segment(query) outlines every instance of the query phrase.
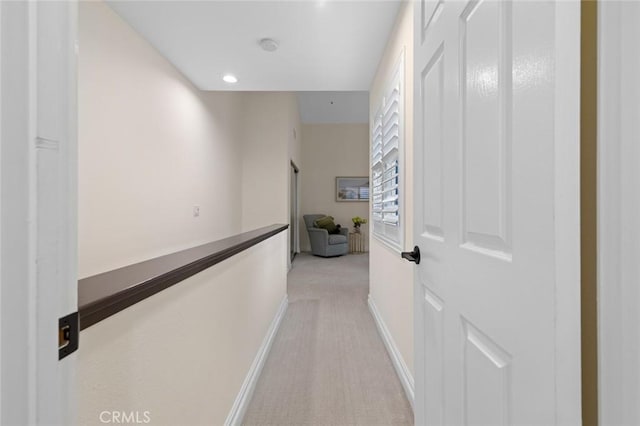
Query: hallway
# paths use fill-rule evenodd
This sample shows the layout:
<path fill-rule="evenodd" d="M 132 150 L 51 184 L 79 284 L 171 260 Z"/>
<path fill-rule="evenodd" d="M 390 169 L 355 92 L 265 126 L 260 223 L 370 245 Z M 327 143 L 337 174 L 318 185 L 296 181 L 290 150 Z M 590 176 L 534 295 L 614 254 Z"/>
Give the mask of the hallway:
<path fill-rule="evenodd" d="M 244 419 L 244 425 L 413 425 L 412 411 L 367 306 L 368 284 L 368 255 L 350 255 L 328 260 L 301 253 L 295 260 L 288 276 L 289 307 L 267 360 Z"/>
<path fill-rule="evenodd" d="M 633 41 L 640 39 L 640 2 L 520 1 L 195 1 L 0 1 L 0 180 L 3 190 L 0 218 L 0 271 L 0 320 L 4 325 L 0 344 L 0 404 L 0 425 L 132 424 L 214 426 L 382 425 L 640 424 L 638 376 L 640 351 L 638 323 L 640 235 L 640 152 L 636 116 L 640 116 L 640 57 Z M 311 256 L 360 252 L 330 259 Z"/>

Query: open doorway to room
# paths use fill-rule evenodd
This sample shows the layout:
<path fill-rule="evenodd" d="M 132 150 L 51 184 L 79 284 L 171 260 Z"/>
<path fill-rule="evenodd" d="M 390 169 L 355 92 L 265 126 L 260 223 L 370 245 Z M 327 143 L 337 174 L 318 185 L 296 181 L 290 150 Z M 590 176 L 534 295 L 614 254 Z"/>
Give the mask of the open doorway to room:
<path fill-rule="evenodd" d="M 299 249 L 299 225 L 298 221 L 299 213 L 298 214 L 299 206 L 299 185 L 298 181 L 299 177 L 299 169 L 293 161 L 291 161 L 290 176 L 290 223 L 290 260 L 293 261 Z"/>
<path fill-rule="evenodd" d="M 327 258 L 344 255 L 365 255 L 368 251 L 369 221 L 369 93 L 365 91 L 352 91 L 336 92 L 323 91 L 319 92 L 297 92 L 300 114 L 302 139 L 301 156 L 304 169 L 301 185 L 300 214 L 302 219 L 300 233 L 300 251 Z M 317 224 L 328 231 L 315 229 Z M 326 217 L 328 223 L 318 223 Z"/>

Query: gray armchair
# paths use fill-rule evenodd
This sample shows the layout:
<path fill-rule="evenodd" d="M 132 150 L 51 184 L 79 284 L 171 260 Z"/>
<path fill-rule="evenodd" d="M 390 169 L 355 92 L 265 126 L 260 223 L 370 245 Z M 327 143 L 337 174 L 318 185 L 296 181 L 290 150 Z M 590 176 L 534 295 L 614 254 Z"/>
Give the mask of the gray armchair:
<path fill-rule="evenodd" d="M 340 234 L 329 234 L 327 230 L 322 228 L 318 228 L 314 226 L 314 222 L 318 219 L 326 215 L 321 214 L 312 214 L 303 216 L 309 236 L 312 252 L 313 255 L 325 257 L 330 257 L 343 255 L 348 253 L 348 237 L 349 229 L 345 227 L 340 229 Z"/>

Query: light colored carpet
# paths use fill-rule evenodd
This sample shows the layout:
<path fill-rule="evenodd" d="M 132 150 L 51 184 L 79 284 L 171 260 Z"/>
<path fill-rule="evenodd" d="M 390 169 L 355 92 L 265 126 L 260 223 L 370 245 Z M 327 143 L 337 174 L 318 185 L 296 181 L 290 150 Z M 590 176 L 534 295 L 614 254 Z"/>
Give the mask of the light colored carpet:
<path fill-rule="evenodd" d="M 411 408 L 367 306 L 368 288 L 368 255 L 364 254 L 325 259 L 302 254 L 295 259 L 288 277 L 289 306 L 266 362 L 244 420 L 245 425 L 301 426 L 306 425 L 413 425 L 413 416 Z"/>

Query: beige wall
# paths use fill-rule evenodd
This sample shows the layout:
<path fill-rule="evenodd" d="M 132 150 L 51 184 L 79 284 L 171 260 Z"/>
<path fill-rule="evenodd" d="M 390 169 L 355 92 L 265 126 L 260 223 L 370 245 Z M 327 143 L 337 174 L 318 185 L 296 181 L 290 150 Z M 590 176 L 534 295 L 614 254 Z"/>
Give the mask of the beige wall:
<path fill-rule="evenodd" d="M 301 168 L 301 128 L 296 95 L 289 92 L 203 92 L 196 88 L 103 2 L 87 2 L 81 4 L 79 72 L 79 254 L 79 274 L 81 278 L 274 223 L 289 223 L 290 188 L 289 169 L 291 159 Z M 194 206 L 200 206 L 200 217 L 193 217 Z"/>
<path fill-rule="evenodd" d="M 301 198 L 301 215 L 308 214 L 323 213 L 333 216 L 338 223 L 345 227 L 352 227 L 351 218 L 355 216 L 368 217 L 369 204 L 365 202 L 337 202 L 335 196 L 336 176 L 369 176 L 369 145 L 368 138 L 369 132 L 367 124 L 304 124 L 302 128 L 302 151 L 303 167 L 301 171 L 302 189 Z M 301 251 L 310 251 L 308 235 L 303 221 L 300 221 L 300 229 Z M 362 229 L 368 233 L 368 225 L 364 225 Z"/>
<path fill-rule="evenodd" d="M 292 127 L 300 128 L 295 95 L 283 93 L 257 94 L 200 92 L 103 2 L 81 2 L 79 8 L 79 253 L 79 276 L 84 277 L 276 222 L 288 223 L 288 186 L 289 156 L 300 156 L 299 142 L 293 140 Z M 101 410 L 149 411 L 153 424 L 223 424 L 286 292 L 287 235 L 286 231 L 82 331 L 77 367 L 78 424 L 98 424 Z M 193 217 L 193 206 L 200 206 L 200 217 Z M 242 216 L 244 210 L 255 214 Z"/>
<path fill-rule="evenodd" d="M 241 229 L 241 145 L 239 141 L 243 114 L 242 95 L 233 93 L 208 93 L 199 91 L 105 4 L 100 2 L 81 2 L 79 28 L 79 272 L 81 278 L 238 233 Z M 193 217 L 193 208 L 200 205 L 200 217 Z"/>
<path fill-rule="evenodd" d="M 399 252 L 391 249 L 373 237 L 370 241 L 370 295 L 409 369 L 413 373 L 413 264 L 401 260 Z M 404 2 L 397 18 L 395 27 L 378 68 L 370 92 L 370 116 L 373 116 L 384 91 L 386 82 L 390 79 L 400 55 L 404 51 L 405 65 L 405 94 L 404 186 L 403 220 L 405 233 L 404 242 L 405 250 L 413 247 L 413 205 L 412 201 L 413 193 L 413 17 L 413 3 Z"/>
<path fill-rule="evenodd" d="M 293 93 L 290 93 L 287 104 L 287 109 L 286 111 L 288 124 L 287 128 L 288 132 L 289 150 L 289 160 L 292 161 L 301 169 L 303 165 L 302 162 L 302 127 L 297 96 Z"/>
<path fill-rule="evenodd" d="M 246 231 L 275 223 L 290 223 L 290 199 L 291 195 L 290 164 L 293 160 L 298 167 L 302 168 L 301 149 L 301 126 L 297 98 L 293 92 L 248 92 L 243 94 L 242 169 L 242 229 Z"/>
<path fill-rule="evenodd" d="M 222 425 L 229 413 L 253 360 L 286 293 L 286 254 L 287 234 L 283 232 L 188 279 L 118 313 L 81 332 L 81 349 L 78 353 L 77 372 L 78 425 L 100 425 L 99 415 L 103 410 L 134 411 L 149 411 L 152 425 Z"/>
<path fill-rule="evenodd" d="M 297 216 L 294 221 L 299 226 L 297 230 L 293 229 L 293 223 L 290 217 L 289 222 L 292 226 L 289 230 L 290 233 L 296 231 L 294 236 L 294 251 L 300 252 L 300 237 L 303 232 L 299 225 L 301 221 L 302 216 L 301 209 L 301 197 L 303 192 L 302 177 L 303 172 L 302 151 L 302 126 L 297 97 L 292 94 L 293 98 L 288 104 L 289 106 L 288 110 L 289 148 L 289 160 L 286 165 L 289 176 L 288 183 L 288 205 L 291 209 L 291 199 L 293 190 L 290 177 L 291 168 L 291 161 L 299 168 L 297 184 Z"/>
<path fill-rule="evenodd" d="M 296 134 L 299 134 L 299 118 L 296 119 L 297 109 L 297 100 L 295 94 L 288 92 L 251 92 L 243 94 L 244 98 L 242 188 L 242 229 L 247 230 L 276 223 L 289 223 L 289 168 L 292 155 L 299 155 L 299 145 L 293 141 L 293 129 L 297 127 Z"/>

